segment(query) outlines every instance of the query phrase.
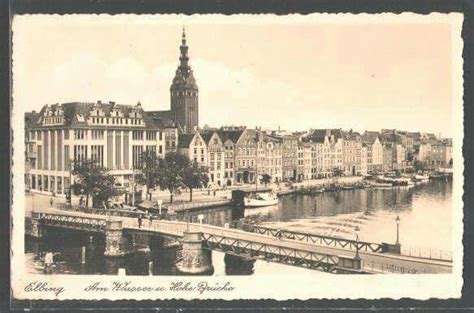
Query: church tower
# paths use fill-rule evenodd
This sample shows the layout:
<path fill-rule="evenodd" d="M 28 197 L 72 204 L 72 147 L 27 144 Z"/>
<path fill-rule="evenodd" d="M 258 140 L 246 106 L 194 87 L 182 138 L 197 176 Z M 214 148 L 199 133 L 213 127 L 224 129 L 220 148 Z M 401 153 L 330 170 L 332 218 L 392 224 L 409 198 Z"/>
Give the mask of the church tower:
<path fill-rule="evenodd" d="M 198 114 L 198 88 L 194 78 L 192 69 L 189 65 L 188 47 L 186 43 L 186 37 L 185 30 L 183 27 L 182 39 L 182 43 L 180 47 L 180 63 L 178 67 L 170 89 L 171 103 L 171 111 L 175 121 L 176 121 L 183 132 L 189 132 L 195 129 L 199 125 Z"/>

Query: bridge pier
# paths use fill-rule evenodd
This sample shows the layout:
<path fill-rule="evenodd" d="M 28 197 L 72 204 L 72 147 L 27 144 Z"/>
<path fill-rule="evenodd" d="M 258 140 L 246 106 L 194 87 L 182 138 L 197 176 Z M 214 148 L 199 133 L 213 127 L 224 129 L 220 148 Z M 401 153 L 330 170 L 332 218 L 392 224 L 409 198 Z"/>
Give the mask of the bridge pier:
<path fill-rule="evenodd" d="M 338 261 L 338 273 L 345 273 L 344 270 L 354 271 L 358 271 L 361 270 L 362 266 L 362 262 L 360 258 L 361 257 L 345 257 L 339 256 Z"/>
<path fill-rule="evenodd" d="M 184 273 L 191 274 L 197 274 L 212 273 L 214 269 L 212 264 L 211 251 L 209 250 L 203 249 L 203 241 L 201 232 L 183 232 L 182 251 L 182 259 L 177 265 L 178 270 Z"/>
<path fill-rule="evenodd" d="M 116 257 L 121 256 L 125 254 L 122 248 L 123 246 L 122 242 L 123 240 L 122 225 L 122 221 L 116 220 L 107 220 L 105 230 L 105 249 L 104 256 L 111 257 Z"/>
<path fill-rule="evenodd" d="M 225 266 L 225 271 L 226 275 L 250 275 L 254 273 L 254 266 L 255 260 L 249 258 L 237 256 L 229 254 L 225 254 L 224 258 Z"/>
<path fill-rule="evenodd" d="M 36 218 L 32 218 L 27 220 L 24 222 L 29 224 L 30 225 L 26 225 L 27 234 L 35 238 L 42 238 L 45 233 L 44 227 L 41 224 L 41 223 L 40 219 Z"/>

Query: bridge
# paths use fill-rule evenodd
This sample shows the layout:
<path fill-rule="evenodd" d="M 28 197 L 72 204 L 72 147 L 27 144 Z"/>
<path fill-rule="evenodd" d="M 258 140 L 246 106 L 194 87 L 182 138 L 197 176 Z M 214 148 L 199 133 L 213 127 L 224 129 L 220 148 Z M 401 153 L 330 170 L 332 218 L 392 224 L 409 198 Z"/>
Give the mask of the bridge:
<path fill-rule="evenodd" d="M 207 225 L 172 221 L 143 219 L 141 226 L 136 218 L 122 217 L 109 217 L 84 213 L 51 210 L 47 211 L 33 211 L 31 233 L 41 237 L 41 228 L 52 227 L 98 233 L 104 233 L 106 241 L 105 256 L 119 256 L 126 253 L 127 245 L 123 242 L 127 235 L 169 236 L 178 239 L 182 245 L 182 259 L 177 266 L 182 272 L 195 273 L 204 272 L 212 268 L 211 251 L 219 251 L 247 259 L 268 261 L 333 273 L 450 273 L 453 265 L 447 261 L 422 259 L 393 253 L 393 245 L 357 241 L 333 237 L 287 231 L 281 231 L 282 235 L 281 239 L 276 238 L 276 230 L 259 226 L 245 225 L 244 230 Z M 356 249 L 360 257 L 356 257 Z"/>

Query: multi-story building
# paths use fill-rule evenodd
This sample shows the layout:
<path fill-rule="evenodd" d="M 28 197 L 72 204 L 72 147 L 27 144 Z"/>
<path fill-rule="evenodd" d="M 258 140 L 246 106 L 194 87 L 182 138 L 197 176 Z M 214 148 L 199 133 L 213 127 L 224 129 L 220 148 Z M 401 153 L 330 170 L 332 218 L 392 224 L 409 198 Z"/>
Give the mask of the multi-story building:
<path fill-rule="evenodd" d="M 362 136 L 362 142 L 366 145 L 367 149 L 367 171 L 371 173 L 377 173 L 383 171 L 383 148 L 379 138 L 380 134 L 377 132 L 370 131 L 366 131 Z"/>
<path fill-rule="evenodd" d="M 133 169 L 141 169 L 141 153 L 146 150 L 154 151 L 160 158 L 166 153 L 165 136 L 164 128 L 147 115 L 139 103 L 135 106 L 116 104 L 114 102 L 104 103 L 100 102 L 94 103 L 82 103 L 76 102 L 51 105 L 45 105 L 39 113 L 33 119 L 30 113 L 26 130 L 26 134 L 28 158 L 31 165 L 27 179 L 30 189 L 39 192 L 62 194 L 69 188 L 74 178 L 71 172 L 71 163 L 75 161 L 94 160 L 99 166 L 107 168 L 110 174 L 116 177 L 116 186 L 127 189 L 130 185 Z"/>
<path fill-rule="evenodd" d="M 261 140 L 257 140 L 257 130 L 245 129 L 235 144 L 235 148 L 234 152 L 235 158 L 234 166 L 235 178 L 235 182 L 239 184 L 246 183 L 255 183 L 257 167 L 256 168 L 257 160 L 257 142 Z"/>
<path fill-rule="evenodd" d="M 308 180 L 312 178 L 312 147 L 310 143 L 304 142 L 299 142 L 298 146 L 297 159 L 297 180 Z"/>
<path fill-rule="evenodd" d="M 178 139 L 178 148 L 177 150 L 179 154 L 186 156 L 192 161 L 196 162 L 203 166 L 208 166 L 208 156 L 207 147 L 206 143 L 202 137 L 199 132 L 191 133 L 179 134 Z"/>
<path fill-rule="evenodd" d="M 219 130 L 218 132 L 220 136 L 224 146 L 224 178 L 226 186 L 232 186 L 235 182 L 235 163 L 236 158 L 235 156 L 236 144 L 243 133 L 245 129 L 241 129 Z"/>
<path fill-rule="evenodd" d="M 278 182 L 282 181 L 282 141 L 280 137 L 263 134 L 264 154 L 264 173 L 270 176 L 272 182 Z"/>
<path fill-rule="evenodd" d="M 216 131 L 212 132 L 202 133 L 201 135 L 207 145 L 208 158 L 209 180 L 209 185 L 216 187 L 220 187 L 226 184 L 225 180 L 225 148 L 223 143 L 218 133 Z"/>
<path fill-rule="evenodd" d="M 297 157 L 298 137 L 291 135 L 285 135 L 281 137 L 283 146 L 282 149 L 282 177 L 284 181 L 295 180 L 297 175 Z"/>
<path fill-rule="evenodd" d="M 366 175 L 368 172 L 368 145 L 364 143 L 362 144 L 361 153 L 361 169 L 360 171 L 362 175 Z"/>
<path fill-rule="evenodd" d="M 430 155 L 428 159 L 428 163 L 430 167 L 437 168 L 445 168 L 452 167 L 453 164 L 452 159 L 452 144 L 439 141 L 431 145 L 431 151 Z"/>
<path fill-rule="evenodd" d="M 312 160 L 311 164 L 311 176 L 313 179 L 330 177 L 334 175 L 342 174 L 343 170 L 343 135 L 341 129 L 316 129 L 309 135 L 303 138 L 302 141 L 310 144 L 311 148 L 311 156 Z"/>
<path fill-rule="evenodd" d="M 385 172 L 394 170 L 393 169 L 393 157 L 392 144 L 388 142 L 387 142 L 383 144 L 383 161 L 382 170 Z"/>
<path fill-rule="evenodd" d="M 418 148 L 417 151 L 416 159 L 421 162 L 429 162 L 431 153 L 431 144 L 428 142 L 424 142 L 426 143 L 422 143 L 418 146 L 416 147 Z"/>
<path fill-rule="evenodd" d="M 351 130 L 351 131 L 343 133 L 343 146 L 342 153 L 343 157 L 344 175 L 361 175 L 361 153 L 362 143 L 360 134 Z"/>
<path fill-rule="evenodd" d="M 405 169 L 406 167 L 406 150 L 403 146 L 402 144 L 394 143 L 392 143 L 392 164 L 393 162 L 392 169 L 394 170 L 398 170 L 400 171 Z"/>

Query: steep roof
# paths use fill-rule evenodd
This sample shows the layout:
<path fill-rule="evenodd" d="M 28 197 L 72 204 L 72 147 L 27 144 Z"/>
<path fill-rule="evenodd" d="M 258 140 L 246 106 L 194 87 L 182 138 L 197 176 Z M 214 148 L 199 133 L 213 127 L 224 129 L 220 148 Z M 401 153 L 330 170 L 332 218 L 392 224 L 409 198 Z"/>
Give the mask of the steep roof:
<path fill-rule="evenodd" d="M 203 131 L 205 132 L 200 132 L 200 134 L 206 144 L 207 145 L 208 145 L 210 140 L 212 137 L 214 133 L 214 131 Z"/>
<path fill-rule="evenodd" d="M 178 148 L 189 148 L 189 146 L 196 134 L 195 133 L 189 134 L 191 133 L 188 133 L 184 134 L 179 134 L 178 137 Z"/>
<path fill-rule="evenodd" d="M 363 135 L 362 136 L 362 141 L 370 143 L 374 143 L 378 137 L 380 141 L 380 135 L 378 132 L 374 131 L 365 131 Z"/>
<path fill-rule="evenodd" d="M 242 130 L 218 130 L 217 132 L 221 139 L 224 144 L 227 140 L 231 140 L 234 144 L 237 143 L 237 142 L 242 135 L 244 131 L 244 129 L 240 129 Z"/>
<path fill-rule="evenodd" d="M 171 110 L 166 110 L 162 111 L 146 111 L 146 115 L 150 118 L 152 119 L 153 123 L 159 127 L 167 128 L 172 127 L 176 127 L 172 112 Z"/>
<path fill-rule="evenodd" d="M 171 117 L 171 111 L 155 111 L 145 112 L 140 104 L 132 105 L 117 104 L 114 102 L 103 103 L 99 101 L 98 103 L 90 102 L 72 102 L 59 104 L 45 105 L 38 114 L 31 112 L 25 113 L 25 120 L 28 119 L 28 124 L 24 124 L 28 127 L 42 127 L 42 117 L 51 112 L 54 114 L 60 114 L 55 116 L 64 116 L 64 123 L 60 126 L 88 126 L 87 121 L 89 118 L 92 111 L 99 108 L 102 113 L 104 118 L 111 117 L 113 112 L 118 111 L 124 117 L 131 117 L 133 112 L 139 112 L 143 118 L 144 123 L 144 127 L 151 128 L 155 128 L 176 127 Z"/>

